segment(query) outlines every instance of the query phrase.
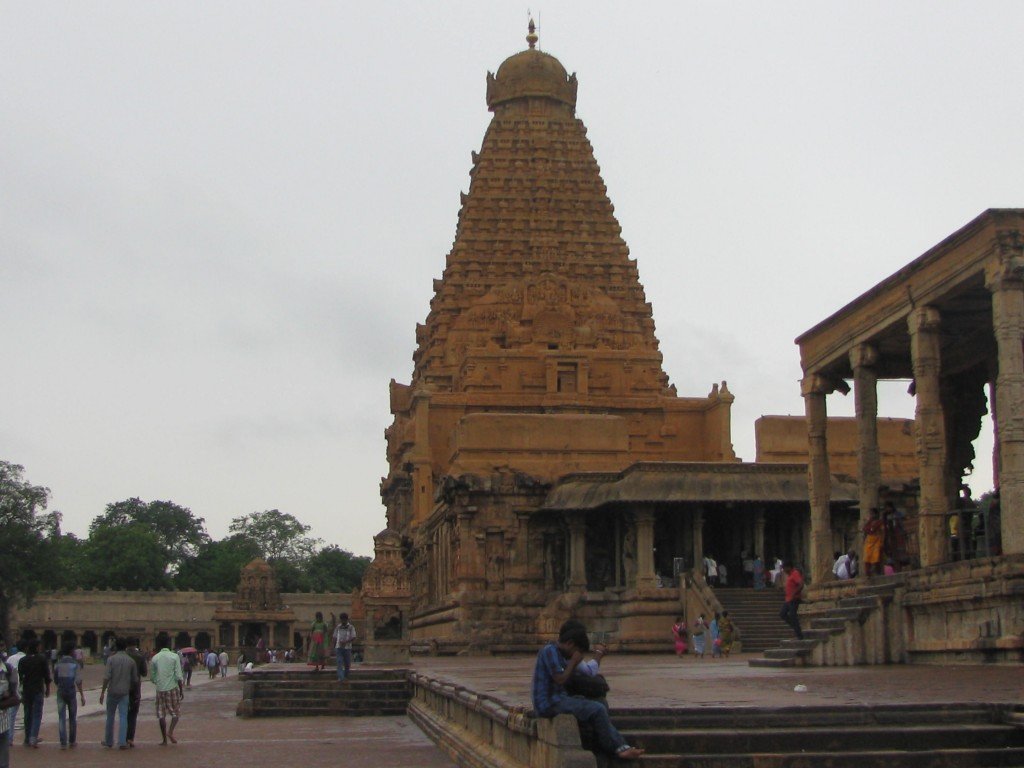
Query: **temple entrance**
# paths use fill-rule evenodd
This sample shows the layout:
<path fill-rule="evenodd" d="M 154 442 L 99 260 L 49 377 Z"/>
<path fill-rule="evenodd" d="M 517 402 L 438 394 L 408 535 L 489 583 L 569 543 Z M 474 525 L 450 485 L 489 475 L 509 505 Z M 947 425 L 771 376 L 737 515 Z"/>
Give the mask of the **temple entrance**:
<path fill-rule="evenodd" d="M 749 507 L 726 503 L 709 505 L 704 513 L 703 532 L 703 549 L 704 557 L 714 559 L 719 567 L 719 586 L 741 586 L 743 576 L 742 564 L 744 551 L 753 546 L 753 515 Z M 725 566 L 725 579 L 722 578 L 721 566 Z"/>
<path fill-rule="evenodd" d="M 602 591 L 608 588 L 625 585 L 622 552 L 618 544 L 623 538 L 621 515 L 615 514 L 591 514 L 586 518 L 585 545 L 586 578 L 588 591 Z M 635 542 L 633 547 L 635 556 Z"/>
<path fill-rule="evenodd" d="M 253 647 L 257 646 L 258 641 L 262 639 L 265 646 L 268 640 L 267 626 L 263 623 L 257 622 L 246 622 L 241 624 L 240 632 L 242 640 L 242 645 L 248 647 Z M 301 635 L 298 647 L 302 646 Z"/>
<path fill-rule="evenodd" d="M 88 650 L 92 654 L 96 654 L 98 650 L 97 644 L 98 640 L 95 632 L 91 630 L 87 630 L 82 634 L 81 644 L 82 648 Z"/>
<path fill-rule="evenodd" d="M 188 632 L 180 631 L 175 637 L 174 644 L 176 648 L 184 648 L 192 645 L 191 641 L 191 637 Z"/>
<path fill-rule="evenodd" d="M 195 642 L 195 646 L 200 649 L 210 649 L 212 646 L 212 640 L 208 632 L 203 631 L 196 633 Z"/>

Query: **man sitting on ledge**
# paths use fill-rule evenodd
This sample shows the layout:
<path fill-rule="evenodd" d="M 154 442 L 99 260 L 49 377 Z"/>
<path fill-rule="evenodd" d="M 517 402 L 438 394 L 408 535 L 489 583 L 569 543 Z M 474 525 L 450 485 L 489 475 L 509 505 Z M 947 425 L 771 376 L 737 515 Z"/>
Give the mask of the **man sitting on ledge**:
<path fill-rule="evenodd" d="M 532 698 L 535 715 L 539 717 L 553 717 L 559 714 L 572 714 L 578 721 L 590 724 L 601 748 L 621 759 L 634 759 L 643 754 L 644 750 L 629 746 L 611 722 L 606 707 L 599 702 L 578 696 L 569 696 L 563 687 L 582 660 L 582 654 L 590 649 L 589 639 L 584 626 L 578 623 L 566 624 L 560 633 L 557 643 L 549 643 L 540 650 L 537 657 L 532 686 Z"/>

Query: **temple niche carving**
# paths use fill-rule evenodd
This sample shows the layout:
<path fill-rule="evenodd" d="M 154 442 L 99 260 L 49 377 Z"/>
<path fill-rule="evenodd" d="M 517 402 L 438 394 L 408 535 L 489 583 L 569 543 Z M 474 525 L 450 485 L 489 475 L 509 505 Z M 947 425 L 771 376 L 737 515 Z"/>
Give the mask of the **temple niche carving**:
<path fill-rule="evenodd" d="M 282 603 L 275 576 L 271 567 L 265 560 L 257 559 L 245 566 L 241 572 L 239 585 L 235 597 L 232 602 L 232 608 L 241 611 L 276 611 L 281 609 Z"/>

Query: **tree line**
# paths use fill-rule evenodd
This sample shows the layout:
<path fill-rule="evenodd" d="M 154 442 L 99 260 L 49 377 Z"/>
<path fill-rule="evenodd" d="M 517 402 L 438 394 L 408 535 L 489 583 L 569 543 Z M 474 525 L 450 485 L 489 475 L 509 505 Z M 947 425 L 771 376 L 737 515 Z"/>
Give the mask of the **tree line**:
<path fill-rule="evenodd" d="M 23 467 L 0 459 L 0 634 L 7 637 L 9 610 L 39 591 L 69 589 L 172 589 L 204 591 L 235 591 L 241 568 L 255 558 L 265 558 L 273 568 L 282 592 L 348 591 L 359 585 L 370 560 L 309 536 L 310 528 L 292 515 L 275 509 L 255 512 L 233 519 L 226 537 L 215 541 L 206 531 L 204 519 L 172 501 L 144 501 L 135 497 L 110 504 L 91 522 L 86 539 L 61 530 L 61 512 L 47 510 L 50 490 L 26 481 Z"/>

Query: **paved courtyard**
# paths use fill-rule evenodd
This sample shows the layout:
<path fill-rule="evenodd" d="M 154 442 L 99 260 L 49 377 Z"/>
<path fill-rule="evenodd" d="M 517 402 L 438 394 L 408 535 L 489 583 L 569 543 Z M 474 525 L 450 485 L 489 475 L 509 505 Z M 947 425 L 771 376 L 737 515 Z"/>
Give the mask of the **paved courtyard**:
<path fill-rule="evenodd" d="M 242 689 L 236 674 L 222 681 L 197 674 L 184 702 L 178 745 L 159 747 L 159 732 L 153 712 L 152 686 L 146 682 L 136 749 L 119 752 L 101 747 L 104 718 L 97 701 L 102 668 L 97 665 L 86 668 L 87 704 L 79 718 L 79 748 L 60 752 L 52 697 L 47 703 L 39 750 L 20 746 L 21 731 L 12 750 L 12 766 L 105 766 L 113 764 L 180 767 L 203 760 L 228 768 L 255 768 L 288 765 L 370 766 L 374 768 L 447 767 L 454 766 L 406 717 L 238 719 L 234 714 Z M 1024 667 L 941 667 L 909 666 L 779 669 L 749 668 L 746 655 L 718 661 L 668 655 L 632 657 L 609 655 L 602 665 L 612 689 L 609 699 L 612 707 L 720 707 L 803 706 L 973 702 L 1020 703 L 1024 697 Z M 419 671 L 448 679 L 513 704 L 528 705 L 532 657 L 499 658 L 469 657 L 418 659 L 414 665 Z M 806 692 L 793 691 L 797 685 L 807 686 Z"/>

